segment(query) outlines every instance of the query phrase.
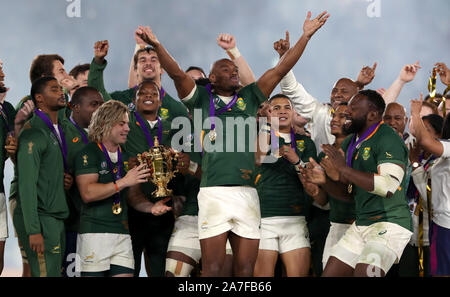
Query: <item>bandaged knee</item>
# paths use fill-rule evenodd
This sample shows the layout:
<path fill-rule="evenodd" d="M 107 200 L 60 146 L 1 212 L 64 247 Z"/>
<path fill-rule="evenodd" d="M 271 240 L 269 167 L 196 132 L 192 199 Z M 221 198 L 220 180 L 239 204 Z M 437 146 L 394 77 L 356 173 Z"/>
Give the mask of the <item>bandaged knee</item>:
<path fill-rule="evenodd" d="M 171 273 L 176 277 L 189 277 L 190 274 L 193 269 L 193 266 L 187 263 L 173 259 L 169 258 L 166 258 L 166 271 Z"/>
<path fill-rule="evenodd" d="M 370 192 L 377 195 L 388 198 L 392 196 L 398 189 L 403 179 L 404 174 L 404 170 L 398 165 L 391 163 L 384 163 L 378 166 L 378 174 L 374 174 L 374 190 Z"/>

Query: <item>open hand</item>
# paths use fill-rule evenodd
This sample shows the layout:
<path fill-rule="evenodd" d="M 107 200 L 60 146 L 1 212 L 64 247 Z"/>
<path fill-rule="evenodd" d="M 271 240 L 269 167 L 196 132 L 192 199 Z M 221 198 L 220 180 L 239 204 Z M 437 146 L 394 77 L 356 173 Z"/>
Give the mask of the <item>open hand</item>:
<path fill-rule="evenodd" d="M 329 17 L 330 15 L 325 11 L 320 14 L 315 18 L 311 20 L 311 13 L 312 12 L 308 11 L 306 20 L 305 21 L 303 27 L 303 31 L 305 35 L 308 39 L 312 37 L 318 29 L 320 29 L 325 23 Z"/>

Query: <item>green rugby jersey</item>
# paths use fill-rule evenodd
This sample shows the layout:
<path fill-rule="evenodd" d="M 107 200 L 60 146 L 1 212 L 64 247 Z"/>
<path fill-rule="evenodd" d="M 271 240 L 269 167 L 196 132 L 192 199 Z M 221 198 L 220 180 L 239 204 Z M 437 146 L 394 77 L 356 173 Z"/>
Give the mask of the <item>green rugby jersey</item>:
<path fill-rule="evenodd" d="M 120 204 L 122 208 L 122 212 L 117 215 L 113 214 L 112 210 L 115 194 L 103 200 L 87 203 L 81 203 L 80 223 L 78 232 L 81 234 L 86 233 L 106 233 L 129 234 L 128 228 L 127 205 L 126 197 L 127 193 L 127 188 L 120 191 Z M 108 166 L 105 156 L 98 144 L 90 141 L 86 146 L 79 151 L 75 159 L 75 176 L 86 174 L 98 174 L 98 183 L 107 184 L 113 181 L 113 177 Z M 128 153 L 123 151 L 122 154 L 123 169 L 122 176 L 125 176 L 128 169 Z M 118 167 L 118 162 L 112 164 L 115 171 Z"/>
<path fill-rule="evenodd" d="M 136 88 L 131 88 L 121 91 L 116 91 L 109 94 L 106 90 L 104 84 L 103 72 L 107 65 L 107 61 L 102 65 L 97 64 L 93 59 L 90 65 L 90 69 L 88 77 L 88 85 L 97 89 L 103 96 L 105 102 L 112 99 L 120 101 L 129 107 L 130 111 L 134 111 L 135 107 L 134 103 Z M 177 117 L 189 117 L 185 106 L 179 101 L 178 101 L 168 94 L 164 92 L 164 96 L 162 99 L 162 104 L 159 111 L 159 115 L 162 119 L 170 121 Z"/>
<path fill-rule="evenodd" d="M 67 161 L 69 169 L 69 173 L 74 177 L 74 182 L 72 186 L 66 193 L 68 206 L 69 206 L 70 213 L 69 217 L 65 220 L 66 231 L 71 231 L 76 232 L 78 231 L 80 211 L 81 210 L 82 200 L 76 183 L 75 176 L 75 158 L 77 154 L 85 145 L 83 141 L 82 133 L 87 137 L 89 136 L 83 128 L 81 133 L 68 118 L 67 118 L 62 121 L 62 126 L 63 132 L 65 136 L 66 141 L 68 150 Z"/>
<path fill-rule="evenodd" d="M 198 202 L 197 197 L 199 192 L 200 184 L 200 180 L 193 176 L 189 174 L 185 175 L 183 190 L 183 195 L 187 198 L 183 205 L 182 211 L 180 215 L 185 215 L 198 216 Z M 201 153 L 196 152 L 189 153 L 191 161 L 196 162 L 201 167 Z"/>
<path fill-rule="evenodd" d="M 255 167 L 255 142 L 256 138 L 250 139 L 250 128 L 256 137 L 256 123 L 255 118 L 259 105 L 267 99 L 255 82 L 240 89 L 237 94 L 238 96 L 237 102 L 231 109 L 221 114 L 216 116 L 219 120 L 216 121 L 216 127 L 217 137 L 214 145 L 218 150 L 212 151 L 205 149 L 205 143 L 210 143 L 208 136 L 209 128 L 205 130 L 203 141 L 202 174 L 201 187 L 229 185 L 249 186 L 254 187 Z M 195 110 L 201 111 L 201 124 L 209 116 L 210 100 L 210 96 L 205 87 L 198 86 L 192 98 L 184 102 L 189 109 L 193 117 L 194 126 L 198 116 Z M 213 94 L 216 111 L 227 105 L 215 94 Z M 243 122 L 253 120 L 255 124 L 252 128 Z M 227 137 L 233 141 L 233 147 L 227 147 Z M 223 124 L 223 129 L 220 129 L 217 125 L 220 119 Z M 233 125 L 227 125 L 227 121 L 234 122 L 239 124 Z M 195 130 L 196 135 L 203 135 L 199 131 Z"/>
<path fill-rule="evenodd" d="M 352 224 L 355 219 L 355 202 L 348 202 L 337 199 L 327 194 L 328 199 L 330 206 L 329 218 L 331 222 L 343 224 Z M 318 163 L 322 160 L 325 155 L 322 151 L 318 157 Z"/>
<path fill-rule="evenodd" d="M 257 168 L 258 175 L 256 179 L 256 187 L 260 200 L 261 216 L 262 218 L 278 216 L 305 216 L 306 214 L 309 201 L 293 165 L 289 161 L 281 157 L 274 163 L 263 163 Z M 300 159 L 305 163 L 309 162 L 310 157 L 316 160 L 316 148 L 312 140 L 307 136 L 295 134 L 295 150 Z M 278 138 L 279 148 L 283 145 L 291 145 L 289 141 L 288 144 L 282 136 Z"/>
<path fill-rule="evenodd" d="M 0 193 L 5 193 L 4 185 L 3 183 L 4 175 L 5 163 L 8 157 L 5 147 L 8 134 L 8 129 L 12 129 L 14 132 L 14 123 L 16 112 L 13 106 L 9 102 L 5 101 L 3 104 L 4 111 L 0 119 L 0 131 L 1 135 L 0 136 Z"/>
<path fill-rule="evenodd" d="M 130 112 L 129 121 L 129 126 L 130 130 L 128 134 L 126 143 L 120 146 L 127 152 L 129 156 L 134 157 L 150 149 L 147 139 L 141 127 L 139 122 L 137 120 L 134 112 Z M 160 144 L 166 146 L 171 147 L 171 140 L 174 132 L 171 128 L 171 122 L 167 120 L 161 120 L 162 130 L 162 138 Z M 141 188 L 144 193 L 148 198 L 152 198 L 151 194 L 157 187 L 151 182 L 141 183 Z M 145 125 L 150 134 L 153 141 L 158 134 L 158 122 L 152 129 L 151 127 L 147 120 L 146 120 L 141 116 Z M 161 199 L 149 199 L 153 202 Z M 173 179 L 170 184 L 173 186 Z"/>
<path fill-rule="evenodd" d="M 69 214 L 64 188 L 64 169 L 63 156 L 57 139 L 41 118 L 33 114 L 31 119 L 25 124 L 19 136 L 19 143 L 17 157 L 18 187 L 17 204 L 15 211 L 23 214 L 26 232 L 28 235 L 41 233 L 41 225 L 39 219 L 40 215 L 50 216 L 59 219 L 66 219 Z"/>
<path fill-rule="evenodd" d="M 353 194 L 355 202 L 356 222 L 357 225 L 367 226 L 377 222 L 388 222 L 395 223 L 409 230 L 412 230 L 412 224 L 411 217 L 406 196 L 405 174 L 398 190 L 389 198 L 382 197 L 368 192 L 353 184 Z M 378 173 L 377 166 L 384 163 L 392 163 L 400 165 L 406 170 L 408 161 L 408 151 L 403 141 L 397 133 L 389 126 L 383 123 L 372 136 L 361 143 L 357 149 L 355 149 L 352 158 L 352 168 L 364 172 Z M 343 142 L 342 147 L 346 154 L 352 138 L 354 134 L 350 134 Z"/>

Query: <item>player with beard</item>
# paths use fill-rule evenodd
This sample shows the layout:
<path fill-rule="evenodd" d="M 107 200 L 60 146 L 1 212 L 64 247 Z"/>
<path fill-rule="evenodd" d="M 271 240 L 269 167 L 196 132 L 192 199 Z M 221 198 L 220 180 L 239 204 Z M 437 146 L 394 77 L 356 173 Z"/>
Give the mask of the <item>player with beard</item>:
<path fill-rule="evenodd" d="M 254 186 L 255 154 L 250 151 L 250 144 L 254 144 L 253 140 L 237 139 L 237 129 L 243 129 L 249 136 L 249 127 L 232 127 L 234 136 L 232 148 L 226 147 L 222 136 L 233 133 L 225 124 L 215 127 L 216 122 L 206 131 L 207 137 L 202 138 L 205 150 L 202 160 L 202 179 L 198 196 L 199 212 L 199 235 L 202 250 L 203 276 L 216 276 L 220 274 L 224 262 L 226 241 L 229 237 L 233 252 L 233 275 L 238 276 L 252 276 L 260 238 L 260 212 L 258 196 Z M 192 112 L 195 121 L 194 109 L 200 109 L 202 113 L 202 123 L 207 117 L 220 120 L 235 119 L 245 120 L 249 117 L 255 117 L 259 106 L 270 94 L 282 78 L 297 62 L 311 37 L 328 19 L 325 11 L 313 20 L 309 11 L 303 26 L 304 33 L 294 47 L 290 49 L 275 67 L 269 70 L 256 82 L 236 91 L 239 87 L 239 77 L 237 68 L 231 60 L 225 59 L 218 60 L 213 64 L 209 77 L 211 84 L 207 88 L 196 86 L 191 77 L 184 72 L 156 38 L 149 27 L 143 28 L 144 34 L 140 37 L 152 46 L 157 53 L 162 66 L 174 81 L 179 96 Z M 237 149 L 238 144 L 244 148 Z"/>
<path fill-rule="evenodd" d="M 399 135 L 382 121 L 382 117 L 385 107 L 384 99 L 376 92 L 371 90 L 361 91 L 350 100 L 348 111 L 348 120 L 345 126 L 346 133 L 350 134 L 345 140 L 342 145 L 345 155 L 331 145 L 322 145 L 324 152 L 337 169 L 339 173 L 339 181 L 334 181 L 327 177 L 319 165 L 312 160 L 313 168 L 306 170 L 306 176 L 309 181 L 320 185 L 329 194 L 338 199 L 355 201 L 356 220 L 337 244 L 332 248 L 329 259 L 322 276 L 384 276 L 395 262 L 398 262 L 406 245 L 409 241 L 412 234 L 411 218 L 405 195 L 405 172 L 408 160 L 408 151 Z"/>
<path fill-rule="evenodd" d="M 354 201 L 343 201 L 335 198 L 316 185 L 309 183 L 303 178 L 301 182 L 308 184 L 305 188 L 307 192 L 319 205 L 324 206 L 328 203 L 330 207 L 329 218 L 331 224 L 325 243 L 323 251 L 322 262 L 324 269 L 328 260 L 331 249 L 340 239 L 355 220 L 355 205 Z M 341 103 L 335 110 L 331 123 L 331 133 L 337 138 L 333 145 L 336 149 L 340 148 L 347 135 L 344 131 L 343 127 L 347 119 L 347 103 Z M 325 170 L 326 173 L 329 178 L 335 181 L 339 181 L 339 173 L 334 165 L 329 158 L 325 158 L 325 153 L 321 152 L 318 157 L 318 161 Z"/>

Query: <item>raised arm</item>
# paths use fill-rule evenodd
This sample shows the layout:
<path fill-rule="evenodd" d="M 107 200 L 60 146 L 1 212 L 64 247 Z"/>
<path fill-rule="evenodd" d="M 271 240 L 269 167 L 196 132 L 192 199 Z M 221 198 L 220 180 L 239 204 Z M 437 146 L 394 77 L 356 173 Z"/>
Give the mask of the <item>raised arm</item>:
<path fill-rule="evenodd" d="M 231 59 L 235 64 L 238 68 L 239 75 L 241 84 L 244 86 L 248 85 L 256 81 L 255 77 L 252 71 L 247 62 L 244 58 L 240 53 L 236 45 L 236 41 L 233 35 L 223 33 L 218 35 L 217 41 L 218 45 L 225 50 Z"/>
<path fill-rule="evenodd" d="M 442 143 L 436 139 L 429 133 L 424 124 L 420 115 L 420 111 L 422 107 L 423 97 L 420 93 L 420 100 L 411 100 L 411 108 L 410 106 L 411 116 L 414 128 L 416 140 L 419 145 L 426 151 L 438 157 L 442 155 L 444 151 L 444 147 Z"/>
<path fill-rule="evenodd" d="M 106 90 L 104 84 L 103 72 L 107 64 L 107 62 L 105 58 L 108 54 L 109 44 L 107 40 L 97 41 L 94 45 L 94 58 L 90 65 L 88 77 L 88 85 L 97 89 L 102 95 L 105 101 L 111 100 L 112 99 L 110 95 Z"/>
<path fill-rule="evenodd" d="M 286 52 L 275 67 L 265 72 L 257 81 L 258 86 L 265 96 L 269 97 L 275 87 L 281 80 L 297 62 L 301 56 L 307 44 L 316 31 L 324 25 L 329 16 L 326 11 L 311 20 L 311 12 L 309 12 L 303 26 L 303 33 L 295 45 Z"/>
<path fill-rule="evenodd" d="M 399 95 L 404 85 L 409 82 L 413 80 L 417 72 L 421 67 L 419 64 L 419 60 L 414 64 L 410 64 L 406 65 L 402 68 L 398 77 L 386 91 L 383 96 L 385 101 L 386 105 L 390 103 L 395 102 Z"/>
<path fill-rule="evenodd" d="M 361 70 L 356 81 L 356 83 L 358 87 L 359 90 L 361 90 L 367 85 L 371 83 L 375 76 L 375 72 L 377 65 L 377 63 L 375 62 L 372 68 L 368 66 L 364 66 Z"/>
<path fill-rule="evenodd" d="M 173 80 L 178 93 L 179 98 L 184 98 L 188 96 L 195 87 L 195 83 L 193 79 L 181 69 L 176 60 L 172 57 L 158 40 L 149 27 L 139 26 L 139 30 L 138 35 L 142 40 L 153 47 L 158 56 L 161 66 Z"/>
<path fill-rule="evenodd" d="M 134 60 L 134 56 L 139 49 L 144 48 L 145 48 L 146 44 L 139 36 L 138 33 L 141 32 L 137 28 L 134 33 L 134 37 L 136 42 L 134 53 L 131 59 L 129 70 L 128 87 L 132 88 L 137 85 L 137 74 L 135 69 Z"/>

